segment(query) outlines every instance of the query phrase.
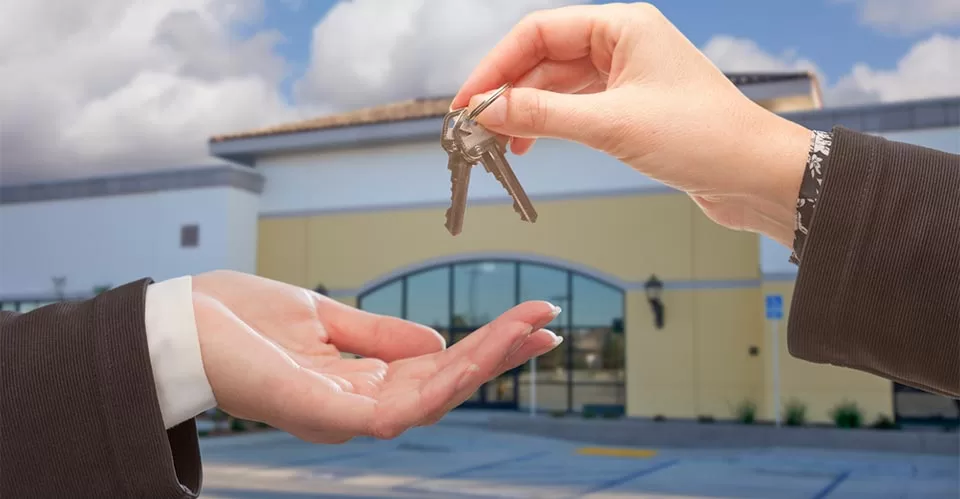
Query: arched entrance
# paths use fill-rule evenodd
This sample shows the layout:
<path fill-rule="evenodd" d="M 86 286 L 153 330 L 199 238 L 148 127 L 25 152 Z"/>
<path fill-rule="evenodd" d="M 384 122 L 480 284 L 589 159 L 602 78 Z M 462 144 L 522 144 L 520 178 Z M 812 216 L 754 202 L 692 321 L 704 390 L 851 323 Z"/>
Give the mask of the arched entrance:
<path fill-rule="evenodd" d="M 592 406 L 623 406 L 625 402 L 625 378 L 624 291 L 583 272 L 554 264 L 515 258 L 488 258 L 480 257 L 418 268 L 380 283 L 358 295 L 358 306 L 364 310 L 400 317 L 434 327 L 452 345 L 518 303 L 530 300 L 547 300 L 562 307 L 564 312 L 547 327 L 565 338 L 564 345 L 537 360 L 537 408 L 546 411 L 579 411 Z M 463 407 L 518 409 L 530 407 L 530 366 L 525 365 L 484 385 Z"/>

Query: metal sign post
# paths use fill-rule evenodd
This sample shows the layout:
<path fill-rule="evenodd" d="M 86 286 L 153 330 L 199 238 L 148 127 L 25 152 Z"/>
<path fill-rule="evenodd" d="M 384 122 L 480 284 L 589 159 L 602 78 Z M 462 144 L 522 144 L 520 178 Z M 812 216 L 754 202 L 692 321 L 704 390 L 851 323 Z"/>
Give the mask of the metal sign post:
<path fill-rule="evenodd" d="M 780 393 L 779 334 L 779 325 L 783 317 L 783 302 L 782 295 L 773 294 L 766 296 L 765 302 L 766 320 L 771 321 L 772 331 L 771 352 L 772 362 L 773 390 L 773 397 L 775 421 L 777 427 L 781 427 L 781 397 Z"/>
<path fill-rule="evenodd" d="M 535 417 L 536 413 L 537 399 L 536 386 L 537 382 L 536 380 L 537 370 L 536 371 L 537 364 L 537 357 L 533 356 L 530 361 L 530 417 Z"/>

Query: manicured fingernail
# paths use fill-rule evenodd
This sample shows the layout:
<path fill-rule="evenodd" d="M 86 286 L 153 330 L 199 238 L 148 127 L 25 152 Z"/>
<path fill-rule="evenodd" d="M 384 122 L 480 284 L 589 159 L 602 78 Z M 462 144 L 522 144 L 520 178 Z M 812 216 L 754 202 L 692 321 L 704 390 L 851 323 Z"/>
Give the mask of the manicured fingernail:
<path fill-rule="evenodd" d="M 561 307 L 558 306 L 554 304 L 550 304 L 552 309 L 553 317 L 557 317 L 562 311 Z"/>
<path fill-rule="evenodd" d="M 486 126 L 499 126 L 504 124 L 506 120 L 507 109 L 505 96 L 501 95 L 483 111 L 477 116 L 477 121 Z M 470 99 L 469 109 L 473 110 L 493 92 L 488 93 L 475 96 Z"/>
<path fill-rule="evenodd" d="M 480 369 L 478 365 L 474 364 L 471 364 L 466 367 L 461 375 L 461 379 L 458 383 L 457 390 L 461 390 L 473 382 L 474 373 L 479 372 Z"/>
<path fill-rule="evenodd" d="M 543 331 L 545 331 L 551 335 L 552 335 L 553 345 L 554 348 L 563 342 L 563 337 L 556 335 L 553 331 L 544 329 L 546 330 Z"/>

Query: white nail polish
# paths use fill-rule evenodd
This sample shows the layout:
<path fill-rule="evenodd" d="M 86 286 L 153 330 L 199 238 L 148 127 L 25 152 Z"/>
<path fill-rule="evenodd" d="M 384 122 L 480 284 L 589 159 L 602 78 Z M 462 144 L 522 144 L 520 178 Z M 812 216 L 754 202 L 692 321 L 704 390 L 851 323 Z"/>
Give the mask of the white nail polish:
<path fill-rule="evenodd" d="M 553 336 L 553 346 L 555 347 L 562 343 L 563 341 L 563 337 L 559 336 L 555 333 L 553 331 L 544 329 L 544 331 L 548 332 L 549 334 Z"/>

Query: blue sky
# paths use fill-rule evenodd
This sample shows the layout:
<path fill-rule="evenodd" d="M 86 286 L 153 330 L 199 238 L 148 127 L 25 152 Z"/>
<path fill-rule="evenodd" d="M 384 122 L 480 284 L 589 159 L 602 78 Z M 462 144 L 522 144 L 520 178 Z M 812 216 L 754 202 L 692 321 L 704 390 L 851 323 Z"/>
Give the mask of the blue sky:
<path fill-rule="evenodd" d="M 858 63 L 864 63 L 875 69 L 894 69 L 898 60 L 906 54 L 915 43 L 929 37 L 932 32 L 960 36 L 960 26 L 949 26 L 901 34 L 867 25 L 858 19 L 858 4 L 853 1 L 831 0 L 670 0 L 654 4 L 696 44 L 702 48 L 715 35 L 725 35 L 752 40 L 767 52 L 776 55 L 794 51 L 797 57 L 812 60 L 826 75 L 829 83 L 833 83 Z M 268 6 L 262 21 L 247 28 L 276 30 L 284 35 L 285 40 L 276 49 L 290 64 L 291 74 L 285 85 L 289 92 L 289 83 L 302 75 L 307 66 L 313 29 L 324 17 L 337 0 L 307 0 L 299 2 L 271 2 Z M 609 3 L 599 0 L 592 3 Z"/>
<path fill-rule="evenodd" d="M 526 13 L 579 0 L 87 0 L 83 2 L 39 2 L 35 0 L 7 0 L 17 14 L 0 32 L 0 68 L 3 75 L 0 121 L 18 125 L 0 129 L 0 140 L 7 145 L 0 170 L 5 184 L 68 177 L 95 171 L 103 173 L 205 163 L 208 159 L 206 137 L 418 97 L 452 94 L 491 47 Z M 724 71 L 814 70 L 820 75 L 825 107 L 960 95 L 960 0 L 665 0 L 655 5 Z"/>

